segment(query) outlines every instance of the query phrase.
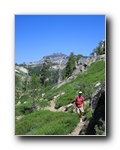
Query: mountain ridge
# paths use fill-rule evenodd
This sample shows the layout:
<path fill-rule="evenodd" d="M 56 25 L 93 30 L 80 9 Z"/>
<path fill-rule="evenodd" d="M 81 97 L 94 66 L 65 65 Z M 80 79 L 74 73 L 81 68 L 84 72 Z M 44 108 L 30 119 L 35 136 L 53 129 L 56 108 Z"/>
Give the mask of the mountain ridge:
<path fill-rule="evenodd" d="M 22 65 L 31 65 L 29 66 L 34 65 L 42 65 L 43 64 L 45 59 L 48 57 L 49 57 L 52 63 L 56 63 L 57 64 L 61 63 L 62 64 L 66 64 L 69 58 L 69 56 L 60 52 L 61 53 L 53 53 L 49 55 L 43 56 L 42 59 L 38 60 L 39 61 L 27 62 L 23 62 Z M 90 56 L 81 56 L 86 59 Z M 77 56 L 76 54 L 75 56 Z"/>

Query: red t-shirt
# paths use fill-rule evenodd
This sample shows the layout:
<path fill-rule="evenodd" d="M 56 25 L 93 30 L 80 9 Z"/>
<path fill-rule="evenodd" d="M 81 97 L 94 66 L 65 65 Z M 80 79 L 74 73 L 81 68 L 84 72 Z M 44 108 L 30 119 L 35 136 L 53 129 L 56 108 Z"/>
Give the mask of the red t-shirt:
<path fill-rule="evenodd" d="M 82 95 L 81 97 L 77 96 L 74 98 L 75 103 L 78 108 L 81 108 L 83 105 L 84 97 Z"/>

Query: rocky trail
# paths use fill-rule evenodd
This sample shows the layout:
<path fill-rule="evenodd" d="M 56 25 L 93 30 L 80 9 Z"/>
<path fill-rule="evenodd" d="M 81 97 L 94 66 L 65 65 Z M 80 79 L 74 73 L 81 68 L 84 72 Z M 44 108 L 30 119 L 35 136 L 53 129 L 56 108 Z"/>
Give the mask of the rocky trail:
<path fill-rule="evenodd" d="M 65 111 L 65 106 L 60 107 L 59 109 L 55 109 L 55 102 L 57 98 L 54 98 L 52 101 L 51 99 L 50 106 L 45 107 L 44 110 L 49 110 L 54 112 Z"/>
<path fill-rule="evenodd" d="M 45 107 L 44 110 L 48 110 L 56 112 L 57 111 L 59 110 L 55 109 L 55 99 L 54 99 L 50 102 L 50 106 Z"/>
<path fill-rule="evenodd" d="M 81 122 L 83 123 L 79 122 L 77 125 L 77 127 L 68 135 L 79 135 L 80 131 L 85 123 L 86 122 Z"/>

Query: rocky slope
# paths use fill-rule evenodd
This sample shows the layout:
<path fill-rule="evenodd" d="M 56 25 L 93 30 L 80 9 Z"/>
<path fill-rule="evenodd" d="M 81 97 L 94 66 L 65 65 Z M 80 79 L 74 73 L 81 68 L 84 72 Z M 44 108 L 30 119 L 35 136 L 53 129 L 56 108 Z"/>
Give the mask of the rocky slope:
<path fill-rule="evenodd" d="M 105 83 L 104 83 L 93 93 L 93 97 L 91 99 L 91 107 L 93 115 L 92 116 L 91 120 L 86 123 L 83 127 L 79 134 L 82 135 L 105 135 Z"/>
<path fill-rule="evenodd" d="M 21 66 L 15 66 L 15 72 L 19 73 L 22 72 L 26 74 L 28 74 L 28 70 L 25 68 Z"/>

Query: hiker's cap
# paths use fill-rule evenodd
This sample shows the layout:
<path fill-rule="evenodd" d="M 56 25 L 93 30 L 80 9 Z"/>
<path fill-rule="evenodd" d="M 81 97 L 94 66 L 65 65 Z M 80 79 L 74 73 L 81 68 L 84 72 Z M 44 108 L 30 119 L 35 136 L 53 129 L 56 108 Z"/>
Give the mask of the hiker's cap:
<path fill-rule="evenodd" d="M 82 91 L 79 91 L 79 94 L 82 94 Z"/>

